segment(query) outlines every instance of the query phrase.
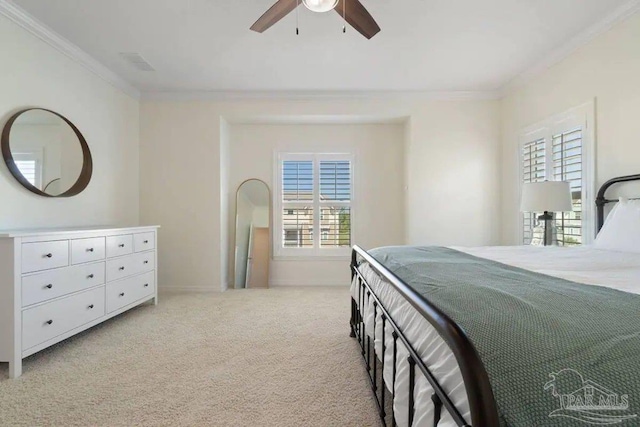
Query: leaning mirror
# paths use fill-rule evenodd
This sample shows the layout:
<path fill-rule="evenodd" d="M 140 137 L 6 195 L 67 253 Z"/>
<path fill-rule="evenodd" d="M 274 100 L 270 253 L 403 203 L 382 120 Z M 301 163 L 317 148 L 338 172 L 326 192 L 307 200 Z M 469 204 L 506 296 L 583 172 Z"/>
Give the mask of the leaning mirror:
<path fill-rule="evenodd" d="M 3 129 L 1 142 L 2 154 L 9 170 L 16 180 L 31 192 L 48 197 L 70 197 L 78 194 L 86 188 L 92 176 L 92 159 L 86 140 L 74 124 L 58 113 L 46 109 L 34 108 L 20 111 L 12 116 Z"/>
<path fill-rule="evenodd" d="M 235 266 L 235 288 L 245 288 L 268 287 L 270 251 L 270 190 L 266 183 L 257 179 L 249 179 L 241 184 L 238 189 L 236 195 Z"/>

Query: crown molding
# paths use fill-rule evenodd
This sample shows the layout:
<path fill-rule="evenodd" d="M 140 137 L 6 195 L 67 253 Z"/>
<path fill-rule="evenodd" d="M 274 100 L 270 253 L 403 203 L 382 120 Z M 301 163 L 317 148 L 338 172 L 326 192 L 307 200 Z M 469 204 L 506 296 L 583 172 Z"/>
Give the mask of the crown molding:
<path fill-rule="evenodd" d="M 136 99 L 140 99 L 140 91 L 138 90 L 117 74 L 110 70 L 74 44 L 57 33 L 36 19 L 27 12 L 9 0 L 0 0 L 0 15 L 6 16 L 7 18 L 68 57 L 74 60 L 96 75 L 123 92 Z"/>
<path fill-rule="evenodd" d="M 376 99 L 389 100 L 393 99 L 408 100 L 490 100 L 500 98 L 501 94 L 496 91 L 378 91 L 208 91 L 152 91 L 142 92 L 142 99 L 148 101 L 245 101 L 274 100 L 297 101 L 328 100 Z"/>
<path fill-rule="evenodd" d="M 134 98 L 152 101 L 231 101 L 254 100 L 296 100 L 300 101 L 311 100 L 378 99 L 451 100 L 485 100 L 500 99 L 512 91 L 526 84 L 545 71 L 565 59 L 580 48 L 621 22 L 640 11 L 640 0 L 631 0 L 622 5 L 596 23 L 581 32 L 566 43 L 551 51 L 547 56 L 508 81 L 496 90 L 476 91 L 299 91 L 148 91 L 142 92 L 73 43 L 63 37 L 33 17 L 10 0 L 0 0 L 0 14 L 7 18 L 68 57 L 74 60 L 113 86 Z"/>
<path fill-rule="evenodd" d="M 598 36 L 606 32 L 618 24 L 640 11 L 640 0 L 630 0 L 603 17 L 599 21 L 582 31 L 567 42 L 551 51 L 546 57 L 529 67 L 523 72 L 510 80 L 499 88 L 497 92 L 503 97 L 511 92 L 533 80 L 536 77 L 568 57 L 579 49 L 587 44 Z"/>

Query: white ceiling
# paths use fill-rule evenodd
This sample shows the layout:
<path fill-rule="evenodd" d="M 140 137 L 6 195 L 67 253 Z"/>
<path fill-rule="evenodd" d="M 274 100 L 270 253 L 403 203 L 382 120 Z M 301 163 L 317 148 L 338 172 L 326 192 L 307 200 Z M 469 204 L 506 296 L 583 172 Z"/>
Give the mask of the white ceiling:
<path fill-rule="evenodd" d="M 300 36 L 295 35 L 296 16 L 294 12 L 261 35 L 248 28 L 276 0 L 13 0 L 17 5 L 89 54 L 142 91 L 371 91 L 394 90 L 449 91 L 494 91 L 536 65 L 554 51 L 589 28 L 628 5 L 629 0 L 362 0 L 383 30 L 370 41 L 351 28 L 343 35 L 341 19 L 336 13 L 314 14 L 303 7 L 299 8 Z M 157 70 L 153 72 L 138 71 L 120 57 L 120 52 L 138 52 Z"/>

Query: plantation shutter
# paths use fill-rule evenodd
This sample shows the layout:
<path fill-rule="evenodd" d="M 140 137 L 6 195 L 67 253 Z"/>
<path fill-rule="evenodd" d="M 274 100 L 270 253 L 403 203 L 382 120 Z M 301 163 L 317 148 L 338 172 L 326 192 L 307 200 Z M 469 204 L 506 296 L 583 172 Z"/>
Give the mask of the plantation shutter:
<path fill-rule="evenodd" d="M 583 173 L 583 133 L 581 127 L 553 135 L 552 144 L 553 180 L 569 182 L 571 188 L 573 211 L 556 213 L 556 224 L 558 244 L 566 246 L 582 245 L 582 214 L 583 210 L 582 203 Z"/>
<path fill-rule="evenodd" d="M 274 245 L 276 255 L 309 256 L 315 255 L 342 256 L 348 252 L 352 244 L 353 165 L 350 154 L 298 154 L 279 154 L 279 175 L 278 218 L 276 219 L 279 228 L 277 232 L 280 237 Z"/>
<path fill-rule="evenodd" d="M 319 199 L 320 211 L 320 247 L 351 247 L 351 192 L 352 188 L 351 179 L 351 162 L 343 160 L 337 161 L 321 161 L 319 163 L 319 171 L 320 193 Z"/>
<path fill-rule="evenodd" d="M 14 160 L 16 166 L 25 179 L 30 183 L 35 186 L 37 186 L 36 180 L 37 178 L 37 162 L 34 160 Z"/>
<path fill-rule="evenodd" d="M 522 160 L 522 169 L 523 183 L 540 182 L 546 180 L 546 149 L 545 138 L 541 138 L 528 142 L 523 145 Z M 538 214 L 533 212 L 525 212 L 523 215 L 523 240 L 526 245 L 531 244 L 533 239 L 542 239 L 542 233 L 538 231 L 534 232 Z"/>
<path fill-rule="evenodd" d="M 314 213 L 313 205 L 314 197 L 314 180 L 313 161 L 282 161 L 282 218 L 282 247 L 293 248 L 313 248 L 313 235 Z"/>

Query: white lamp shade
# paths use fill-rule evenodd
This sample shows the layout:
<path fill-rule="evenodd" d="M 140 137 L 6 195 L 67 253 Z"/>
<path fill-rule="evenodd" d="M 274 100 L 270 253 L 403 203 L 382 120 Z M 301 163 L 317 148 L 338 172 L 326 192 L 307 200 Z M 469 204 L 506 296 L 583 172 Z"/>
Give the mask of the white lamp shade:
<path fill-rule="evenodd" d="M 572 211 L 572 204 L 570 183 L 562 181 L 545 181 L 543 182 L 527 183 L 523 184 L 522 190 L 521 207 L 521 212 L 555 212 Z"/>
<path fill-rule="evenodd" d="M 334 9 L 338 5 L 338 0 L 302 0 L 303 4 L 310 10 L 314 12 L 327 12 Z"/>

